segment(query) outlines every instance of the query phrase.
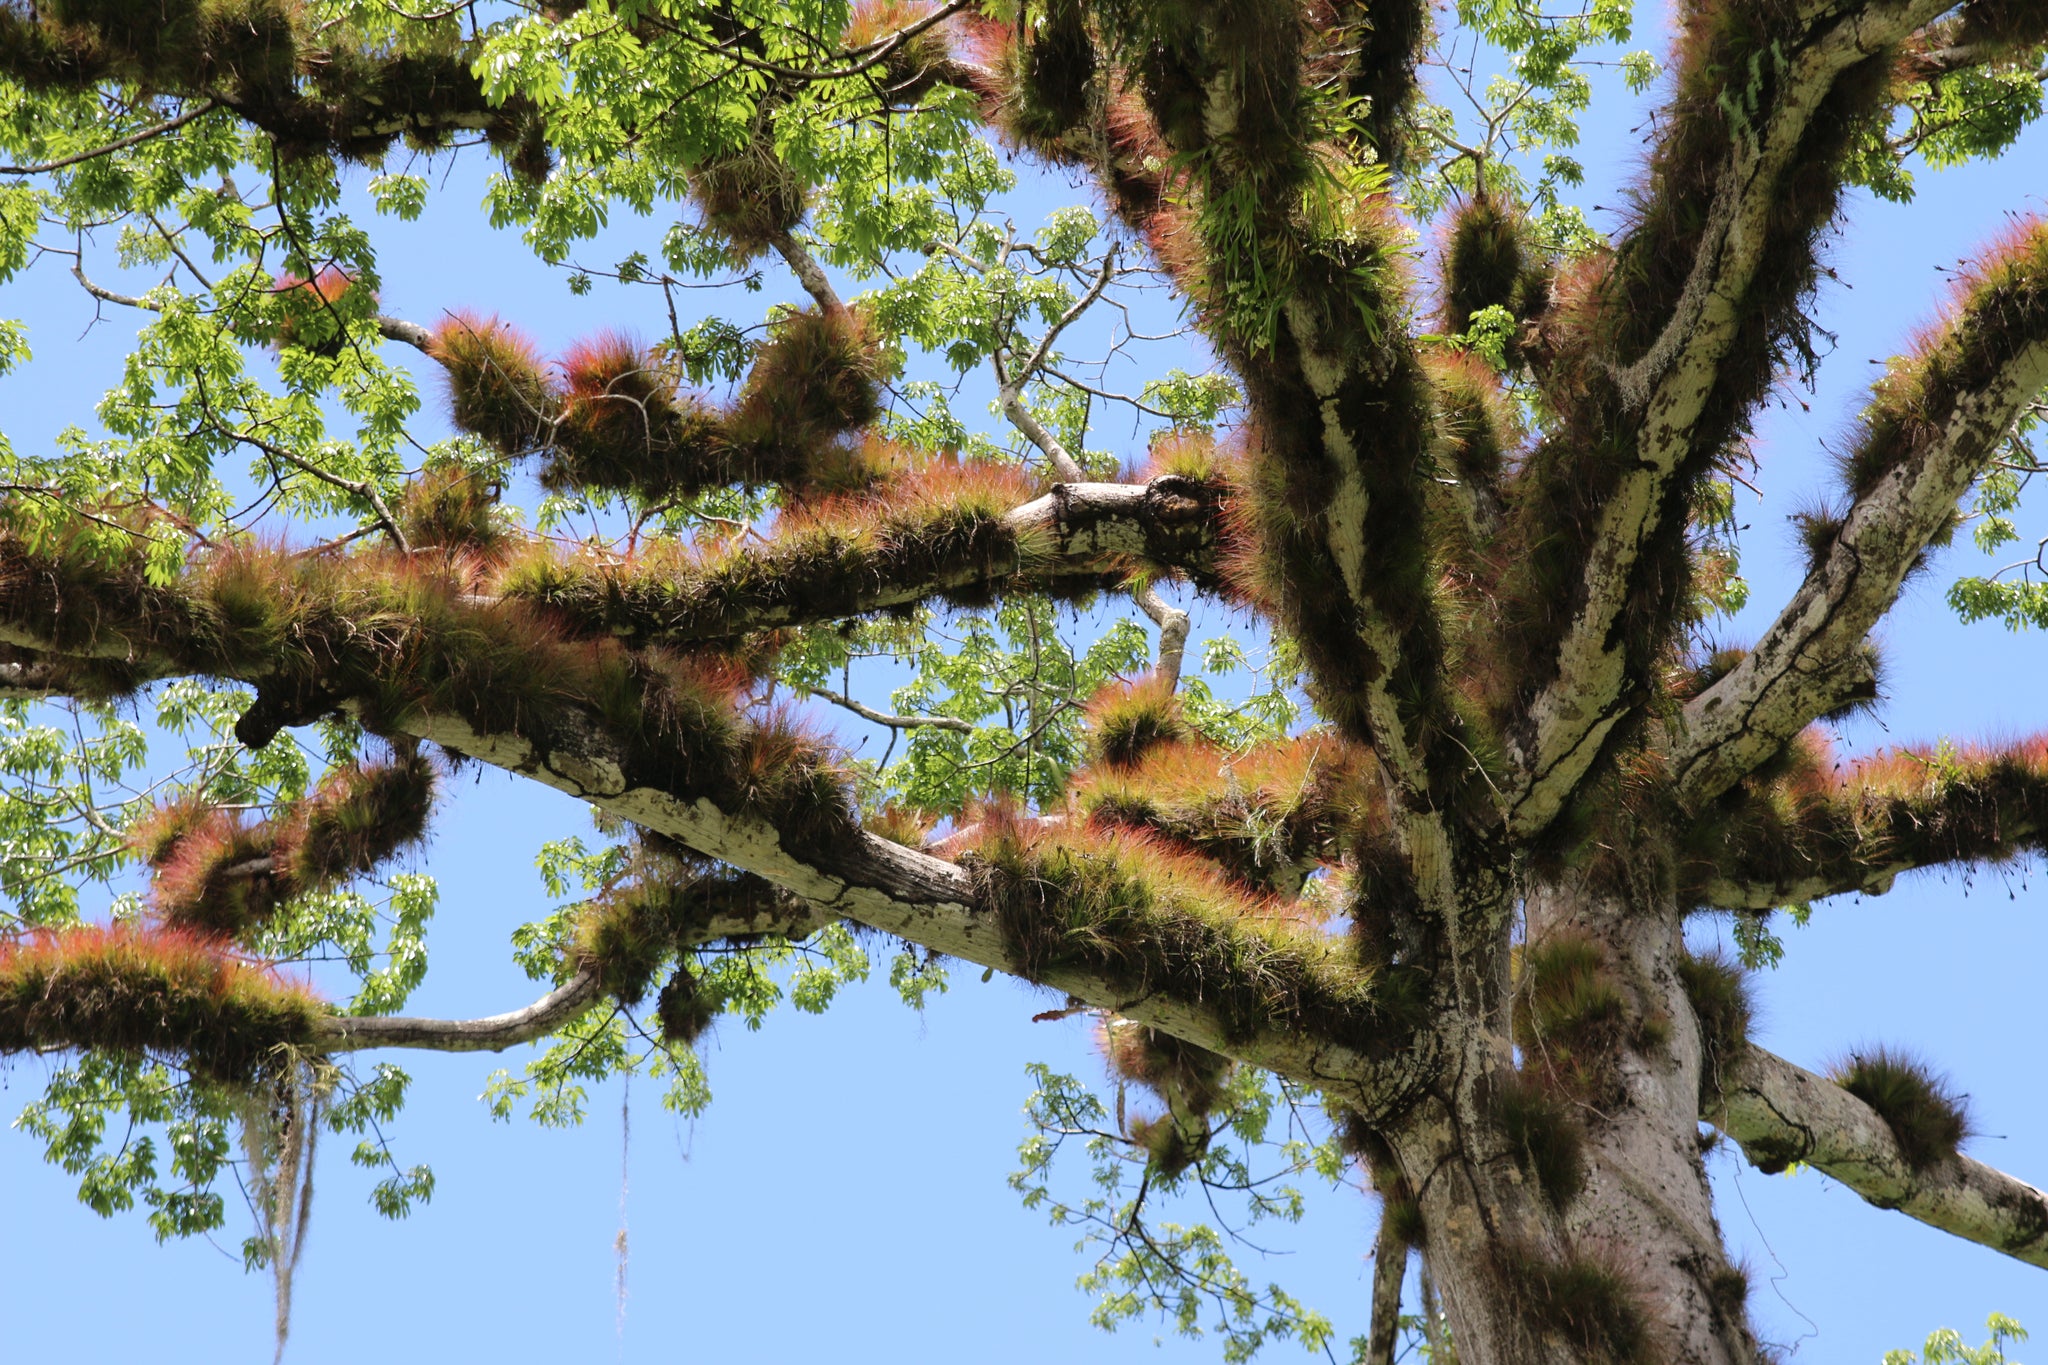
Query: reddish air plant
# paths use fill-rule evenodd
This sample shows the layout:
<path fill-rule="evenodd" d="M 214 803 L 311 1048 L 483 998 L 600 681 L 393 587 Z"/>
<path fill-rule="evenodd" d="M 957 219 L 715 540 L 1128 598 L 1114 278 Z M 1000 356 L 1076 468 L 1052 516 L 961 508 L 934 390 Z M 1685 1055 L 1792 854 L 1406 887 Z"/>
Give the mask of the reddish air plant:
<path fill-rule="evenodd" d="M 910 38 L 897 40 L 880 62 L 878 75 L 893 103 L 912 103 L 930 88 L 938 70 L 951 60 L 945 20 L 924 28 Z M 859 0 L 851 9 L 841 44 L 851 52 L 864 54 L 932 15 L 936 6 L 919 0 Z"/>
<path fill-rule="evenodd" d="M 250 823 L 241 813 L 216 809 L 192 824 L 156 868 L 150 891 L 150 906 L 166 926 L 199 935 L 232 940 L 268 918 L 284 895 L 278 874 L 279 829 L 266 823 Z"/>
<path fill-rule="evenodd" d="M 307 987 L 232 953 L 215 940 L 182 930 L 119 924 L 36 931 L 0 941 L 0 1051 L 91 1047 L 131 1054 L 166 1051 L 184 1054 L 194 1070 L 220 1081 L 247 1082 L 268 1064 L 278 1045 L 305 1043 L 324 1007 Z"/>
<path fill-rule="evenodd" d="M 291 273 L 278 275 L 271 290 L 279 311 L 269 339 L 280 348 L 297 346 L 331 358 L 339 353 L 345 339 L 342 324 L 348 312 L 354 311 L 355 302 L 347 297 L 361 287 L 354 276 L 336 265 L 327 265 L 310 279 Z M 368 308 L 373 310 L 377 301 L 374 293 L 368 293 Z"/>
<path fill-rule="evenodd" d="M 735 443 L 783 452 L 791 469 L 801 468 L 810 451 L 824 440 L 868 425 L 879 413 L 879 358 L 862 315 L 851 307 L 802 309 L 783 318 L 756 350 L 754 362 L 729 419 Z"/>
<path fill-rule="evenodd" d="M 436 784 L 431 762 L 416 750 L 384 763 L 351 764 L 335 769 L 291 813 L 289 839 L 280 839 L 279 861 L 296 890 L 330 885 L 370 872 L 401 849 L 422 841 L 433 804 Z"/>
<path fill-rule="evenodd" d="M 608 452 L 613 459 L 644 464 L 649 455 L 668 448 L 675 411 L 673 385 L 634 338 L 623 332 L 608 330 L 574 344 L 558 364 L 566 384 L 567 395 L 556 437 L 560 444 L 588 457 Z"/>
<path fill-rule="evenodd" d="M 460 311 L 452 313 L 434 330 L 428 351 L 443 367 L 454 423 L 508 454 L 522 453 L 537 444 L 559 414 L 560 401 L 536 347 L 525 334 L 496 317 Z"/>
<path fill-rule="evenodd" d="M 991 803 L 969 813 L 980 818 L 947 843 L 949 857 L 969 848 L 990 851 L 1001 849 L 1041 855 L 1056 852 L 1090 862 L 1098 869 L 1148 888 L 1151 901 L 1158 905 L 1233 921 L 1291 922 L 1296 906 L 1248 887 L 1209 859 L 1187 851 L 1146 831 L 1065 820 L 1037 819 L 1021 814 L 1015 806 Z"/>
<path fill-rule="evenodd" d="M 1100 689 L 1085 707 L 1090 729 L 1089 746 L 1093 761 L 1111 768 L 1128 768 L 1139 764 L 1155 747 L 1186 741 L 1195 733 L 1185 720 L 1170 680 L 1150 671 L 1133 680 L 1114 682 Z"/>

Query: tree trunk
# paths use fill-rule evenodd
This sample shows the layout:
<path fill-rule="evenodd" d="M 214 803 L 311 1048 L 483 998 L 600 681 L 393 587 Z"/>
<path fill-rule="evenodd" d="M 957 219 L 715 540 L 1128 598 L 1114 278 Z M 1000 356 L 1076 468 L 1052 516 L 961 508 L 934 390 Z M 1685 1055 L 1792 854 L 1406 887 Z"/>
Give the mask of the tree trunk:
<path fill-rule="evenodd" d="M 1745 1313 L 1746 1280 L 1726 1256 L 1704 1169 L 1699 1110 L 1702 1038 L 1680 977 L 1682 915 L 1667 895 L 1631 896 L 1580 877 L 1531 889 L 1526 899 L 1528 962 L 1542 963 L 1545 945 L 1574 944 L 1574 962 L 1598 964 L 1549 1008 L 1555 1035 L 1543 1032 L 1541 968 L 1525 968 L 1487 1026 L 1474 1028 L 1465 1012 L 1442 1086 L 1386 1134 L 1422 1214 L 1425 1258 L 1443 1298 L 1459 1365 L 1608 1362 L 1618 1365 L 1754 1365 L 1761 1357 Z"/>

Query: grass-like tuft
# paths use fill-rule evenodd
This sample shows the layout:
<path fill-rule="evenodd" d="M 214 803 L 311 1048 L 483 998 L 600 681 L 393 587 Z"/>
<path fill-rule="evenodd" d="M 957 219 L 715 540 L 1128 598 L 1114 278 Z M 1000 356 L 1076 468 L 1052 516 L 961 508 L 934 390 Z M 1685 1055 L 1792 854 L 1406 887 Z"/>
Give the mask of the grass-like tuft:
<path fill-rule="evenodd" d="M 560 398 L 532 341 L 496 317 L 456 312 L 435 328 L 429 352 L 443 367 L 454 423 L 508 454 L 521 454 L 540 444 L 560 410 Z"/>
<path fill-rule="evenodd" d="M 932 459 L 905 463 L 891 481 L 864 491 L 806 498 L 787 507 L 766 541 L 741 547 L 726 539 L 695 547 L 652 538 L 629 559 L 562 553 L 534 544 L 507 558 L 493 580 L 500 595 L 557 609 L 580 630 L 633 642 L 729 640 L 761 629 L 866 614 L 941 596 L 982 592 L 1022 575 L 1035 584 L 1044 556 L 1036 538 L 1013 529 L 1004 517 L 1039 491 L 1035 476 L 1013 463 Z"/>
<path fill-rule="evenodd" d="M 1092 698 L 1086 708 L 1089 724 L 1088 752 L 1093 763 L 1112 769 L 1133 767 L 1159 746 L 1186 742 L 1195 734 L 1184 718 L 1170 678 L 1149 672 L 1134 680 L 1109 683 Z"/>
<path fill-rule="evenodd" d="M 482 472 L 453 461 L 431 462 L 406 486 L 392 511 L 413 552 L 438 551 L 448 558 L 465 554 L 488 560 L 500 553 L 508 538 L 496 515 L 500 493 L 499 484 Z"/>
<path fill-rule="evenodd" d="M 1654 1365 L 1663 1358 L 1642 1305 L 1641 1294 L 1625 1272 L 1603 1259 L 1580 1251 L 1555 1260 L 1520 1247 L 1508 1246 L 1495 1253 L 1503 1289 L 1519 1309 L 1524 1322 L 1542 1336 L 1570 1347 L 1585 1365 Z"/>
<path fill-rule="evenodd" d="M 1339 858 L 1347 835 L 1383 822 L 1383 802 L 1352 747 L 1325 731 L 1231 752 L 1200 740 L 1158 743 L 1146 748 L 1136 762 L 1088 768 L 1077 776 L 1073 794 L 1092 821 L 1144 830 L 1210 857 L 1254 889 L 1292 894 L 1309 870 Z"/>
<path fill-rule="evenodd" d="M 276 874 L 277 828 L 269 823 L 250 823 L 238 812 L 213 809 L 191 824 L 155 865 L 150 895 L 151 908 L 166 926 L 204 936 L 233 939 L 267 920 L 286 895 Z"/>
<path fill-rule="evenodd" d="M 774 324 L 769 338 L 757 348 L 752 366 L 727 422 L 735 446 L 751 451 L 763 469 L 802 470 L 822 443 L 870 424 L 880 412 L 880 356 L 858 309 L 835 307 L 793 311 Z"/>
<path fill-rule="evenodd" d="M 1114 1072 L 1124 1079 L 1149 1088 L 1178 1112 L 1207 1114 L 1221 1097 L 1223 1078 L 1230 1060 L 1215 1052 L 1130 1020 L 1112 1019 L 1103 1024 L 1103 1050 Z"/>
<path fill-rule="evenodd" d="M 1717 948 L 1706 953 L 1682 955 L 1675 963 L 1680 982 L 1698 1024 L 1702 1050 L 1700 1087 L 1703 1106 L 1710 1104 L 1721 1091 L 1728 1068 L 1746 1045 L 1754 1015 L 1753 992 L 1747 969 Z"/>
<path fill-rule="evenodd" d="M 1924 1171 L 1954 1158 L 1973 1132 L 1962 1097 L 1953 1092 L 1947 1079 L 1917 1059 L 1894 1049 L 1882 1047 L 1854 1054 L 1831 1069 L 1831 1079 L 1877 1112 L 1893 1133 L 1903 1159 L 1914 1171 Z"/>
<path fill-rule="evenodd" d="M 292 829 L 280 870 L 299 891 L 330 885 L 371 871 L 403 848 L 423 839 L 434 799 L 436 783 L 430 760 L 416 749 L 380 763 L 353 764 L 334 770 L 291 814 Z"/>
<path fill-rule="evenodd" d="M 1531 1179 L 1553 1205 L 1562 1209 L 1577 1195 L 1585 1180 L 1584 1133 L 1571 1104 L 1532 1078 L 1516 1076 L 1503 1085 L 1496 1099 L 1495 1113 L 1505 1134 Z"/>
<path fill-rule="evenodd" d="M 778 236 L 796 226 L 802 219 L 808 201 L 808 185 L 775 152 L 765 139 L 758 137 L 740 150 L 699 164 L 688 173 L 691 195 L 701 210 L 706 226 L 722 236 L 735 263 L 740 265 L 768 250 Z"/>
<path fill-rule="evenodd" d="M 120 926 L 40 931 L 0 942 L 0 1052 L 81 1048 L 185 1058 L 196 1072 L 218 1081 L 253 1081 L 280 1045 L 306 1045 L 324 1007 L 304 988 L 188 932 Z"/>
<path fill-rule="evenodd" d="M 951 59 L 947 25 L 942 21 L 905 40 L 898 40 L 881 62 L 881 78 L 888 100 L 897 106 L 914 105 L 929 89 Z M 841 44 L 849 51 L 855 51 L 888 41 L 932 13 L 934 5 L 918 0 L 858 0 L 850 9 Z"/>
<path fill-rule="evenodd" d="M 1734 883 L 1752 897 L 1761 892 L 1779 903 L 1810 898 L 1817 884 L 1846 888 L 1881 884 L 1899 868 L 1963 862 L 1997 862 L 2022 856 L 2048 827 L 2048 735 L 2037 735 L 1999 746 L 1899 746 L 1847 761 L 1836 759 L 1823 732 L 1812 729 L 1725 801 L 1700 813 L 1681 833 L 1680 891 L 1693 904 L 1715 903 L 1716 883 Z"/>
<path fill-rule="evenodd" d="M 980 822 L 976 845 L 965 859 L 985 889 L 1017 973 L 1035 981 L 1054 981 L 1068 969 L 1107 978 L 1137 999 L 1156 993 L 1212 1013 L 1226 1039 L 1248 1038 L 1268 1029 L 1302 1028 L 1323 1034 L 1354 1048 L 1376 1053 L 1396 1044 L 1411 1024 L 1405 997 L 1382 989 L 1378 975 L 1352 966 L 1342 944 L 1281 920 L 1276 902 L 1250 895 L 1208 863 L 1131 832 L 1024 823 L 992 810 Z"/>
<path fill-rule="evenodd" d="M 1614 1051 L 1623 1043 L 1629 1000 L 1608 961 L 1607 952 L 1591 938 L 1561 931 L 1523 948 L 1515 1024 L 1516 1038 L 1531 1066 L 1579 1098 L 1592 1098 L 1604 1088 L 1611 1074 Z"/>

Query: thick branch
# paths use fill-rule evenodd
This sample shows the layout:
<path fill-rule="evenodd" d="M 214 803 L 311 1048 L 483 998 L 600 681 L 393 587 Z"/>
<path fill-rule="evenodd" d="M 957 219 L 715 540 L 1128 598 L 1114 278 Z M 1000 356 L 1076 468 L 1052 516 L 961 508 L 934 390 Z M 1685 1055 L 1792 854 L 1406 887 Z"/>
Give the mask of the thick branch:
<path fill-rule="evenodd" d="M 255 639 L 220 618 L 206 576 L 163 590 L 134 581 L 92 592 L 16 546 L 0 590 L 0 638 L 48 653 L 110 658 L 253 682 L 282 724 L 301 724 L 341 707 L 382 733 L 410 735 L 544 783 L 727 865 L 758 875 L 827 916 L 850 919 L 977 965 L 1025 974 L 1038 983 L 1333 1094 L 1370 1117 L 1411 1092 L 1423 1062 L 1403 1055 L 1373 990 L 1374 975 L 1352 965 L 1340 945 L 1307 935 L 1275 936 L 1259 924 L 1179 915 L 1154 926 L 1141 915 L 1112 943 L 1067 925 L 1075 909 L 1056 898 L 1030 908 L 1027 922 L 984 903 L 988 882 L 969 869 L 859 831 L 821 752 L 798 736 L 756 735 L 763 722 L 715 716 L 716 672 L 701 677 L 675 661 L 641 663 L 555 638 L 504 606 L 465 607 L 456 584 L 435 602 L 415 576 L 403 579 L 413 607 L 382 599 L 375 558 L 356 563 L 352 576 L 302 575 L 289 559 L 223 565 L 237 589 L 274 593 L 283 629 Z M 1245 1001 L 1276 979 L 1315 1004 L 1317 1025 L 1245 1010 Z M 1105 903 L 1124 909 L 1140 903 L 1121 890 Z M 235 622 L 247 622 L 251 601 L 242 595 Z M 1043 899 L 1051 884 L 1040 877 L 1029 888 Z"/>
<path fill-rule="evenodd" d="M 1687 705 L 1671 749 L 1671 767 L 1684 792 L 1696 801 L 1715 797 L 1780 750 L 1808 723 L 1849 695 L 1862 679 L 1861 644 L 1929 547 L 1951 529 L 1959 501 L 1996 455 L 2024 406 L 2048 384 L 2048 226 L 2036 224 L 2000 259 L 1987 262 L 1972 294 L 1929 353 L 1896 365 L 1876 394 L 1850 466 L 1859 494 L 1823 557 L 1752 651 L 1732 671 Z"/>
<path fill-rule="evenodd" d="M 2041 849 L 2048 834 L 2048 753 L 2039 741 L 1993 750 L 1899 750 L 1785 785 L 1792 789 L 1749 793 L 1734 807 L 1705 811 L 1688 830 L 1679 868 L 1682 894 L 1690 903 L 1732 910 L 1765 910 L 1848 892 L 1883 893 L 1901 872 L 1941 865 L 2002 860 Z"/>
<path fill-rule="evenodd" d="M 1619 246 L 1600 301 L 1618 338 L 1606 354 L 1581 356 L 1575 427 L 1531 463 L 1545 477 L 1579 481 L 1558 501 L 1565 526 L 1552 525 L 1539 479 L 1522 480 L 1535 525 L 1524 533 L 1531 544 L 1570 546 L 1576 591 L 1555 650 L 1555 673 L 1526 705 L 1515 748 L 1511 828 L 1530 833 L 1548 826 L 1591 772 L 1609 737 L 1646 698 L 1652 655 L 1681 596 L 1683 530 L 1691 508 L 1684 491 L 1742 429 L 1785 354 L 1805 348 L 1798 304 L 1813 280 L 1815 242 L 1833 216 L 1851 137 L 1881 105 L 1891 48 L 1948 7 L 1943 0 L 1893 0 L 1849 7 L 1807 5 L 1788 33 L 1769 32 L 1773 19 L 1693 37 L 1678 104 L 1654 158 L 1639 228 Z M 1750 70 L 1747 87 L 1730 92 L 1727 70 Z M 1587 446 L 1627 452 L 1628 459 L 1589 457 Z M 1697 26 L 1723 23 L 1702 11 Z"/>
<path fill-rule="evenodd" d="M 505 586 L 506 594 L 563 609 L 584 628 L 635 640 L 674 642 L 732 639 L 763 629 L 843 619 L 954 594 L 1103 587 L 1138 564 L 1186 573 L 1199 584 L 1213 582 L 1223 520 L 1217 490 L 1173 475 L 1140 484 L 1063 484 L 996 519 L 979 519 L 934 528 L 907 522 L 899 534 L 869 508 L 841 535 L 826 538 L 815 525 L 792 537 L 693 566 L 660 565 L 650 572 L 573 562 L 529 566 Z"/>
<path fill-rule="evenodd" d="M 1777 1171 L 1796 1161 L 1809 1164 L 1838 1180 L 1877 1207 L 1897 1210 L 1928 1225 L 2048 1269 L 2048 1193 L 1963 1155 L 1920 1171 L 1908 1165 L 1882 1116 L 1835 1083 L 1752 1046 L 1731 1062 L 1717 1106 L 1706 1117 L 1741 1146 L 1751 1161 L 1766 1171 Z"/>

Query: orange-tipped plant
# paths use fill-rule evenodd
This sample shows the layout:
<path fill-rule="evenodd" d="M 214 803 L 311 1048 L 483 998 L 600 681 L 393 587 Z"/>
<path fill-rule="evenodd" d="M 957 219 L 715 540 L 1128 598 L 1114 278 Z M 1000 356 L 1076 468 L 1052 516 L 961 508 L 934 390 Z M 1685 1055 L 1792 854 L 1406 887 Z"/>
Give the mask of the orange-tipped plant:
<path fill-rule="evenodd" d="M 1187 741 L 1194 733 L 1185 719 L 1169 679 L 1150 672 L 1134 680 L 1109 684 L 1099 691 L 1087 706 L 1090 761 L 1112 769 L 1133 767 L 1159 746 Z"/>
<path fill-rule="evenodd" d="M 326 887 L 373 870 L 403 848 L 423 839 L 436 788 L 431 762 L 416 749 L 383 763 L 349 765 L 335 770 L 292 813 L 293 830 L 279 869 L 296 892 Z"/>
<path fill-rule="evenodd" d="M 0 1053 L 36 1049 L 93 1049 L 186 1058 L 195 1071 L 219 1081 L 246 1082 L 257 1076 L 281 1045 L 306 1045 L 322 1007 L 308 990 L 189 932 L 118 925 L 35 932 L 0 942 Z"/>
<path fill-rule="evenodd" d="M 440 324 L 431 336 L 430 353 L 443 367 L 454 423 L 508 454 L 524 453 L 543 441 L 560 412 L 560 400 L 534 345 L 523 335 L 496 317 L 457 311 Z"/>

